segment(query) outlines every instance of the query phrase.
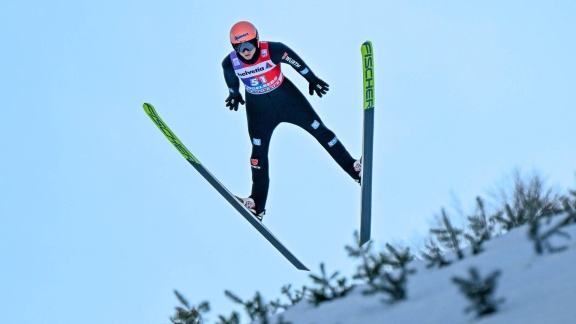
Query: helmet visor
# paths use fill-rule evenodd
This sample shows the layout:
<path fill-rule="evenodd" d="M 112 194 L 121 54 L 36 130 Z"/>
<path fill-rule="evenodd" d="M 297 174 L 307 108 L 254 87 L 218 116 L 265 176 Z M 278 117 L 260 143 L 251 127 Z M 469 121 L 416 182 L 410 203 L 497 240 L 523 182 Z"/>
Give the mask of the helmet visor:
<path fill-rule="evenodd" d="M 254 44 L 258 41 L 255 39 L 248 41 L 237 44 L 233 44 L 234 49 L 239 53 L 242 53 L 247 50 L 247 51 L 251 51 L 256 48 L 256 44 Z"/>

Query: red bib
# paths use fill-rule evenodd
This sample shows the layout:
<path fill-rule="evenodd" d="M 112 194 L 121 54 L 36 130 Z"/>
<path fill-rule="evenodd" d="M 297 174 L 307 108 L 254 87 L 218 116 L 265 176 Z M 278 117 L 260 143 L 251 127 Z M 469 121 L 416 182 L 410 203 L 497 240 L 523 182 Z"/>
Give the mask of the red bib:
<path fill-rule="evenodd" d="M 245 85 L 247 92 L 253 94 L 260 94 L 267 93 L 275 89 L 281 85 L 284 79 L 281 69 L 280 64 L 276 65 L 273 63 L 269 55 L 268 48 L 268 42 L 261 41 L 260 44 L 260 56 L 254 64 L 246 64 L 239 59 L 237 54 L 234 50 L 230 55 L 230 57 L 232 64 L 237 76 L 242 80 Z"/>

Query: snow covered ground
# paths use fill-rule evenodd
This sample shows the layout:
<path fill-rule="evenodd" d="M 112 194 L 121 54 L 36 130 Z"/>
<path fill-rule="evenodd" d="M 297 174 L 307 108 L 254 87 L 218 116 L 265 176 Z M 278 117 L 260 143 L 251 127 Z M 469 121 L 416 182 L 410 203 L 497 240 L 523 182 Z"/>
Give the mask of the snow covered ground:
<path fill-rule="evenodd" d="M 474 257 L 468 250 L 464 259 L 442 269 L 426 269 L 426 261 L 416 261 L 411 264 L 418 271 L 409 277 L 407 289 L 408 298 L 404 301 L 391 305 L 380 302 L 384 295 L 365 296 L 360 292 L 367 287 L 360 284 L 344 298 L 321 304 L 317 307 L 307 302 L 301 302 L 286 311 L 271 318 L 269 322 L 275 324 L 279 322 L 281 316 L 284 321 L 294 324 L 322 324 L 391 323 L 395 324 L 428 323 L 520 323 L 524 324 L 561 323 L 576 323 L 576 226 L 572 225 L 563 230 L 570 235 L 571 239 L 558 236 L 552 241 L 559 245 L 566 245 L 568 249 L 560 253 L 538 255 L 535 251 L 533 242 L 528 239 L 528 227 L 524 226 L 486 242 L 484 252 Z M 473 312 L 465 313 L 464 309 L 470 304 L 451 279 L 455 276 L 469 278 L 469 267 L 478 267 L 482 279 L 495 270 L 503 272 L 498 280 L 495 297 L 503 297 L 505 301 L 496 313 L 478 319 Z"/>

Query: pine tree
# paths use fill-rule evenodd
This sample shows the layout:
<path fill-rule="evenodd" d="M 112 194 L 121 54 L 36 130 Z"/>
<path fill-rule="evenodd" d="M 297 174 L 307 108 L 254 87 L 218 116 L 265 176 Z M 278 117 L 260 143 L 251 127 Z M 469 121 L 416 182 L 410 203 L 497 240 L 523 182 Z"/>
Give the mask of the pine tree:
<path fill-rule="evenodd" d="M 309 289 L 314 305 L 317 306 L 321 303 L 343 297 L 353 289 L 354 285 L 346 285 L 346 277 L 338 278 L 339 272 L 336 272 L 329 276 L 327 275 L 324 263 L 320 263 L 321 274 L 319 275 L 311 274 L 310 277 L 317 286 L 317 287 Z"/>
<path fill-rule="evenodd" d="M 503 190 L 502 195 L 504 203 L 503 214 L 495 218 L 506 231 L 522 225 L 531 223 L 543 217 L 549 217 L 561 211 L 561 197 L 551 189 L 545 189 L 543 180 L 537 175 L 533 175 L 529 180 L 524 181 L 521 177 L 518 171 L 515 175 L 515 182 L 513 191 L 510 198 Z"/>
<path fill-rule="evenodd" d="M 377 293 L 387 294 L 387 298 L 381 300 L 389 305 L 407 298 L 407 293 L 406 288 L 408 275 L 415 273 L 415 269 L 409 269 L 408 264 L 415 259 L 410 252 L 409 248 L 399 251 L 389 244 L 385 244 L 389 254 L 380 253 L 379 258 L 375 259 L 373 265 L 377 265 L 370 272 L 370 276 L 368 282 L 369 288 L 362 293 L 368 296 Z M 382 270 L 383 266 L 389 266 L 395 270 L 391 271 Z"/>
<path fill-rule="evenodd" d="M 356 272 L 353 276 L 353 279 L 358 280 L 363 280 L 370 283 L 386 270 L 386 267 L 390 267 L 391 261 L 385 253 L 374 253 L 372 250 L 372 241 L 367 242 L 364 246 L 359 246 L 359 235 L 358 231 L 355 231 L 354 236 L 354 241 L 353 245 L 348 245 L 344 248 L 347 250 L 349 256 L 356 259 L 361 259 L 361 263 L 358 267 Z"/>
<path fill-rule="evenodd" d="M 347 251 L 349 256 L 353 258 L 364 258 L 368 255 L 372 254 L 372 252 L 373 244 L 372 246 L 373 241 L 369 241 L 365 244 L 362 246 L 359 245 L 359 232 L 355 230 L 354 235 L 354 241 L 353 245 L 347 245 L 345 246 L 345 250 Z"/>
<path fill-rule="evenodd" d="M 239 313 L 234 311 L 229 318 L 227 318 L 221 315 L 219 315 L 219 321 L 215 324 L 240 324 L 240 315 Z"/>
<path fill-rule="evenodd" d="M 352 279 L 363 280 L 368 284 L 369 288 L 363 291 L 362 294 L 369 295 L 379 293 L 387 294 L 388 298 L 382 300 L 386 303 L 393 303 L 405 299 L 406 295 L 407 275 L 416 272 L 412 269 L 408 269 L 408 264 L 415 259 L 409 248 L 403 249 L 400 251 L 388 243 L 386 246 L 388 253 L 381 252 L 377 253 L 373 252 L 371 242 L 364 245 L 364 247 L 358 245 L 358 231 L 354 233 L 354 245 L 345 246 L 349 256 L 362 261 Z"/>
<path fill-rule="evenodd" d="M 277 310 L 280 309 L 286 310 L 300 301 L 305 297 L 307 291 L 307 287 L 305 286 L 302 287 L 302 290 L 296 290 L 293 294 L 291 285 L 284 285 L 281 290 L 282 294 L 288 298 L 289 303 L 288 304 L 280 302 L 280 299 L 271 302 L 270 305 L 273 309 L 272 313 L 276 313 Z"/>
<path fill-rule="evenodd" d="M 400 252 L 398 249 L 387 243 L 386 242 L 386 247 L 389 253 L 391 261 L 390 265 L 395 269 L 399 269 L 406 268 L 409 263 L 415 260 L 415 256 L 410 252 L 410 248 L 403 248 Z"/>
<path fill-rule="evenodd" d="M 501 272 L 497 270 L 492 272 L 485 280 L 481 278 L 477 268 L 473 267 L 469 269 L 470 278 L 466 279 L 458 277 L 453 277 L 452 281 L 459 286 L 461 292 L 468 298 L 471 303 L 465 310 L 466 313 L 473 311 L 475 311 L 477 316 L 480 317 L 496 312 L 498 309 L 498 305 L 504 302 L 504 298 L 495 299 L 494 296 L 497 282 L 496 281 L 501 274 Z"/>
<path fill-rule="evenodd" d="M 259 320 L 261 324 L 268 324 L 268 316 L 273 315 L 271 306 L 266 304 L 263 299 L 260 293 L 256 292 L 252 300 L 244 301 L 239 297 L 230 291 L 226 290 L 225 295 L 235 302 L 244 306 L 246 312 L 249 316 L 252 321 Z"/>
<path fill-rule="evenodd" d="M 468 216 L 469 227 L 472 233 L 465 233 L 464 237 L 469 243 L 471 247 L 473 256 L 483 251 L 482 244 L 490 239 L 491 239 L 494 232 L 494 226 L 495 218 L 501 215 L 501 212 L 497 212 L 496 214 L 490 217 L 487 217 L 483 201 L 480 197 L 476 197 L 477 205 L 475 214 L 471 216 Z"/>
<path fill-rule="evenodd" d="M 441 221 L 444 228 L 431 229 L 430 232 L 435 235 L 439 243 L 448 249 L 456 252 L 458 259 L 463 259 L 464 255 L 460 246 L 461 238 L 463 234 L 463 230 L 453 227 L 444 209 L 442 209 L 442 217 Z"/>
<path fill-rule="evenodd" d="M 420 254 L 425 260 L 429 261 L 426 267 L 431 268 L 435 267 L 442 268 L 448 266 L 452 262 L 444 258 L 443 252 L 439 246 L 431 239 L 425 243 L 426 251 L 421 251 Z"/>
<path fill-rule="evenodd" d="M 198 307 L 191 306 L 187 299 L 181 294 L 176 290 L 174 290 L 175 295 L 180 302 L 183 307 L 179 306 L 175 307 L 176 311 L 176 314 L 169 318 L 173 324 L 202 324 L 203 322 L 202 314 L 209 311 L 210 307 L 208 302 L 203 302 L 198 305 Z"/>
<path fill-rule="evenodd" d="M 570 190 L 569 194 L 568 196 L 562 197 L 562 210 L 568 214 L 568 218 L 566 220 L 566 224 L 569 224 L 576 223 L 576 190 Z"/>
<path fill-rule="evenodd" d="M 564 220 L 561 221 L 547 230 L 542 233 L 542 229 L 541 222 L 538 220 L 534 221 L 530 224 L 528 234 L 529 239 L 533 241 L 536 253 L 540 255 L 545 252 L 552 253 L 560 252 L 566 250 L 568 246 L 553 246 L 549 239 L 553 236 L 561 236 L 567 239 L 570 239 L 570 235 L 567 233 L 560 230 L 566 225 L 567 220 L 571 219 L 571 215 L 567 215 Z"/>

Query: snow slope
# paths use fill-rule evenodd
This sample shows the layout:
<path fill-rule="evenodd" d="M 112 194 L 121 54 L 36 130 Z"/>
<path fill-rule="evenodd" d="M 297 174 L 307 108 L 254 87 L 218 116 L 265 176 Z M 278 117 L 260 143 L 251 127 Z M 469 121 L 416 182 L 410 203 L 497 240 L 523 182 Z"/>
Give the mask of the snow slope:
<path fill-rule="evenodd" d="M 408 299 L 390 306 L 381 302 L 383 295 L 364 296 L 361 292 L 366 286 L 360 284 L 344 298 L 321 304 L 317 307 L 307 302 L 301 302 L 286 311 L 271 318 L 270 323 L 276 324 L 282 315 L 283 320 L 295 324 L 316 324 L 397 323 L 401 324 L 420 323 L 535 323 L 576 323 L 576 274 L 574 270 L 576 266 L 576 226 L 572 225 L 563 230 L 570 235 L 571 239 L 556 236 L 552 241 L 559 245 L 567 245 L 568 249 L 560 253 L 537 255 L 532 242 L 527 237 L 529 227 L 521 227 L 513 230 L 506 234 L 486 242 L 484 252 L 476 256 L 471 256 L 468 250 L 464 259 L 442 269 L 426 269 L 424 261 L 416 261 L 411 264 L 418 271 L 408 278 Z M 482 279 L 495 270 L 502 271 L 496 290 L 496 297 L 506 298 L 497 313 L 478 319 L 474 313 L 465 313 L 464 309 L 468 306 L 469 302 L 450 279 L 455 276 L 469 278 L 468 270 L 471 267 L 478 267 Z"/>

